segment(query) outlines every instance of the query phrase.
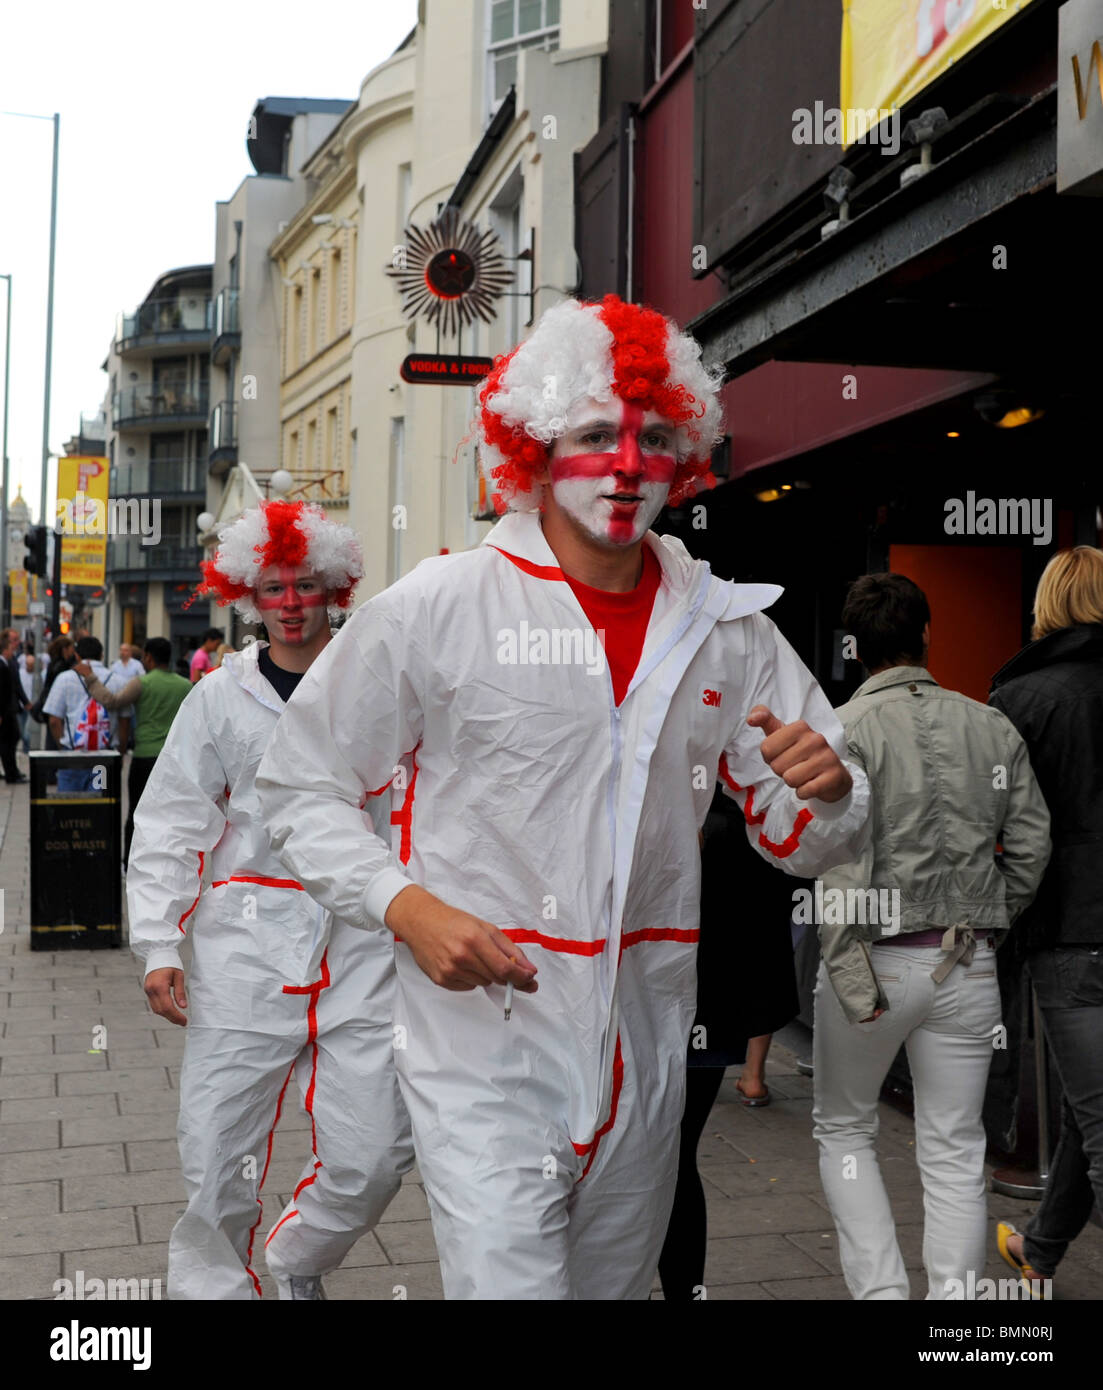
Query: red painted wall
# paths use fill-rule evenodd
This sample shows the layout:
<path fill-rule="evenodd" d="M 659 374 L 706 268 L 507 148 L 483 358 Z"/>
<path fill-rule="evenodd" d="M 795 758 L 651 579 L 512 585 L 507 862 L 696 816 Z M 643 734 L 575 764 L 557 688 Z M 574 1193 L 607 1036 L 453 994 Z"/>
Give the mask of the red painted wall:
<path fill-rule="evenodd" d="M 931 611 L 930 671 L 941 685 L 986 703 L 991 676 L 1020 648 L 1021 551 L 1009 547 L 890 545 L 890 570 L 908 576 L 925 591 Z"/>
<path fill-rule="evenodd" d="M 727 429 L 732 438 L 732 477 L 737 476 L 981 386 L 995 379 L 991 375 L 956 371 L 773 361 L 766 363 L 729 383 L 722 391 Z M 843 376 L 856 376 L 856 399 L 843 398 Z"/>

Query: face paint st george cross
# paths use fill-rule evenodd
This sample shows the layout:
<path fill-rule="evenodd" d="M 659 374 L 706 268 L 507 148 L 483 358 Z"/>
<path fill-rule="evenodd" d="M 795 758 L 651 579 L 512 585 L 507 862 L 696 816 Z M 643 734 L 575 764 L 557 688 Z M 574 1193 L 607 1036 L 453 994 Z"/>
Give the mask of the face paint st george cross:
<path fill-rule="evenodd" d="M 326 596 L 322 580 L 305 565 L 298 566 L 272 565 L 261 572 L 256 591 L 256 603 L 272 640 L 294 648 L 309 644 L 317 635 L 327 621 Z"/>
<path fill-rule="evenodd" d="M 587 400 L 570 412 L 568 432 L 558 443 L 549 464 L 554 500 L 587 534 L 600 543 L 619 547 L 634 544 L 645 534 L 666 501 L 675 472 L 674 425 L 654 411 L 645 412 L 638 406 L 615 398 L 605 403 Z"/>

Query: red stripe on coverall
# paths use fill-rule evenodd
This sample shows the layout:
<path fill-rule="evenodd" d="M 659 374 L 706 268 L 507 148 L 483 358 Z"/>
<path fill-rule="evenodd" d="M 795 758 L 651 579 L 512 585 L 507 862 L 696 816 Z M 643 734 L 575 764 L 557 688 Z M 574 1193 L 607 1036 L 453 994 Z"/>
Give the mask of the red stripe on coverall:
<path fill-rule="evenodd" d="M 298 1211 L 294 1209 L 285 1214 L 273 1229 L 265 1241 L 265 1249 L 267 1247 L 276 1233 L 281 1228 L 284 1223 L 292 1218 L 301 1215 Z"/>
<path fill-rule="evenodd" d="M 283 986 L 283 992 L 289 994 L 305 994 L 309 996 L 307 1019 L 308 1023 L 308 1042 L 312 1048 L 312 1067 L 310 1080 L 304 1101 L 304 1107 L 311 1119 L 312 1149 L 315 1159 L 314 1172 L 300 1182 L 293 1195 L 293 1201 L 304 1188 L 314 1182 L 317 1170 L 323 1165 L 317 1154 L 316 1125 L 313 1107 L 316 1084 L 318 1055 L 317 1038 L 318 1029 L 317 1016 L 317 1006 L 320 992 L 331 985 L 327 949 L 320 962 L 321 978 L 309 985 L 300 987 Z M 282 1219 L 268 1236 L 266 1246 L 282 1223 Z"/>
<path fill-rule="evenodd" d="M 525 573 L 541 579 L 566 582 L 566 577 L 561 568 L 553 566 L 543 566 L 514 555 L 496 546 L 492 545 L 488 547 L 497 551 Z"/>
<path fill-rule="evenodd" d="M 303 885 L 294 880 L 286 879 L 280 879 L 264 876 L 235 875 L 225 880 L 213 881 L 211 887 L 223 886 L 230 882 L 252 883 L 257 885 L 304 891 Z"/>
<path fill-rule="evenodd" d="M 183 913 L 178 922 L 178 929 L 181 933 L 186 935 L 184 924 L 187 919 L 194 911 L 200 898 L 202 890 L 202 878 L 204 866 L 205 855 L 204 851 L 197 851 L 199 860 L 198 869 L 198 873 L 200 884 L 195 898 L 191 906 Z"/>
<path fill-rule="evenodd" d="M 504 929 L 502 933 L 518 944 L 534 944 L 558 953 L 592 956 L 601 954 L 605 950 L 606 938 L 590 941 L 551 937 L 533 929 Z M 623 934 L 621 940 L 621 950 L 644 941 L 670 941 L 690 944 L 699 940 L 699 929 L 645 928 Z"/>
<path fill-rule="evenodd" d="M 804 829 L 814 818 L 813 813 L 805 807 L 798 814 L 794 822 L 793 829 L 784 841 L 777 843 L 769 840 L 763 831 L 759 835 L 759 844 L 776 858 L 786 858 L 798 849 L 800 837 Z M 730 789 L 737 792 L 746 791 L 746 800 L 742 808 L 746 823 L 752 826 L 762 824 L 765 820 L 765 812 L 753 813 L 753 800 L 755 785 L 744 788 L 732 779 L 728 770 L 725 754 L 721 754 L 718 772 Z"/>
<path fill-rule="evenodd" d="M 416 756 L 417 750 L 420 746 L 420 741 L 410 753 L 413 770 L 401 810 L 391 814 L 391 824 L 401 826 L 400 852 L 398 857 L 404 866 L 409 863 L 412 847 L 412 817 L 418 768 Z"/>
<path fill-rule="evenodd" d="M 615 1050 L 613 1070 L 613 1084 L 609 1116 L 606 1122 L 595 1134 L 593 1138 L 588 1144 L 582 1145 L 572 1142 L 572 1146 L 578 1155 L 589 1154 L 588 1158 L 581 1174 L 577 1181 L 581 1182 L 586 1176 L 596 1156 L 600 1139 L 611 1130 L 615 1122 L 623 1080 L 624 1070 L 619 1029 L 618 1031 Z"/>
<path fill-rule="evenodd" d="M 590 942 L 548 937 L 532 929 L 507 929 L 502 933 L 518 944 L 534 944 L 559 953 L 593 956 L 603 953 L 606 939 Z M 571 1143 L 578 1155 L 589 1154 L 578 1183 L 585 1178 L 596 1155 L 599 1141 L 615 1124 L 624 1071 L 619 1030 L 618 1030 L 613 1069 L 613 1088 L 608 1119 L 587 1144 Z M 627 947 L 646 941 L 671 941 L 689 944 L 699 941 L 699 929 L 682 929 L 646 928 L 624 934 L 621 941 L 621 953 Z"/>
<path fill-rule="evenodd" d="M 270 1163 L 274 1132 L 279 1120 L 285 1093 L 295 1066 L 293 1061 L 282 1086 L 277 1100 L 276 1111 L 272 1126 L 268 1132 L 265 1164 L 257 1190 L 258 1214 L 257 1219 L 249 1233 L 249 1243 L 246 1258 L 246 1271 L 252 1279 L 259 1298 L 263 1296 L 259 1280 L 251 1265 L 255 1235 L 263 1216 L 263 1203 L 260 1196 Z"/>

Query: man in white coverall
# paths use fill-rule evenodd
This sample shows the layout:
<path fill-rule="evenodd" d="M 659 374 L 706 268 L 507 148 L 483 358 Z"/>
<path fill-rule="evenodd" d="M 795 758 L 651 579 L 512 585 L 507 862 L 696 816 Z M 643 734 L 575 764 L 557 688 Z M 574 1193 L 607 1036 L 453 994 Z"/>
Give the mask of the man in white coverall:
<path fill-rule="evenodd" d="M 432 559 L 363 607 L 305 677 L 263 759 L 256 783 L 275 849 L 308 891 L 345 921 L 397 936 L 396 1055 L 449 1298 L 647 1298 L 664 1238 L 675 1184 L 687 1041 L 694 1010 L 700 867 L 697 837 L 718 775 L 743 808 L 751 841 L 768 860 L 804 877 L 851 858 L 864 837 L 869 793 L 863 773 L 842 763 L 843 732 L 813 678 L 761 610 L 782 592 L 774 586 L 724 583 L 673 540 L 647 531 L 664 502 L 689 495 L 705 474 L 721 422 L 716 380 L 701 365 L 699 348 L 663 316 L 608 296 L 601 304 L 562 303 L 544 314 L 528 341 L 496 364 L 480 390 L 480 451 L 503 503 L 515 506 L 475 550 Z M 393 821 L 393 852 L 365 826 L 358 808 L 365 793 L 388 781 L 405 754 L 413 771 Z M 733 930 L 779 930 L 778 924 L 739 922 L 739 880 L 732 880 Z M 506 1022 L 506 984 L 519 990 Z"/>
<path fill-rule="evenodd" d="M 312 1157 L 266 1244 L 266 1258 L 283 1298 L 322 1299 L 321 1276 L 337 1266 L 357 1239 L 376 1224 L 413 1161 L 409 1124 L 399 1094 L 392 1060 L 393 946 L 381 933 L 364 933 L 333 919 L 283 869 L 270 848 L 254 785 L 256 769 L 295 685 L 332 638 L 329 623 L 348 603 L 363 567 L 355 534 L 308 504 L 273 501 L 251 510 L 220 532 L 220 545 L 200 587 L 235 605 L 247 622 L 264 622 L 270 641 L 251 643 L 196 685 L 181 706 L 137 809 L 127 884 L 132 949 L 146 962 L 145 989 L 154 1011 L 188 1028 L 180 1087 L 179 1145 L 189 1203 L 170 1238 L 168 1292 L 173 1299 L 247 1299 L 260 1296 L 253 1245 L 262 1217 L 261 1191 L 270 1158 L 273 1135 L 293 1070 L 311 1120 Z M 189 930 L 194 950 L 186 993 L 179 944 Z"/>

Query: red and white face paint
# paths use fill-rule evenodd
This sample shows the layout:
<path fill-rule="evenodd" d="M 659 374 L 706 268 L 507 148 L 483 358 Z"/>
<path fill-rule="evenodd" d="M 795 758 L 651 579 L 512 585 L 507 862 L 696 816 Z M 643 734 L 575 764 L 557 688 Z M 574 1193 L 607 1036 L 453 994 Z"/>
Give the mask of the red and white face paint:
<path fill-rule="evenodd" d="M 255 592 L 255 601 L 272 641 L 297 648 L 309 645 L 328 621 L 326 594 L 322 580 L 306 566 L 272 565 L 262 571 Z"/>
<path fill-rule="evenodd" d="M 568 432 L 557 441 L 550 463 L 551 491 L 556 503 L 584 532 L 603 545 L 630 546 L 641 539 L 665 503 L 674 475 L 677 461 L 674 447 L 675 425 L 657 413 L 615 398 L 605 403 L 587 399 L 575 406 L 568 417 Z"/>

